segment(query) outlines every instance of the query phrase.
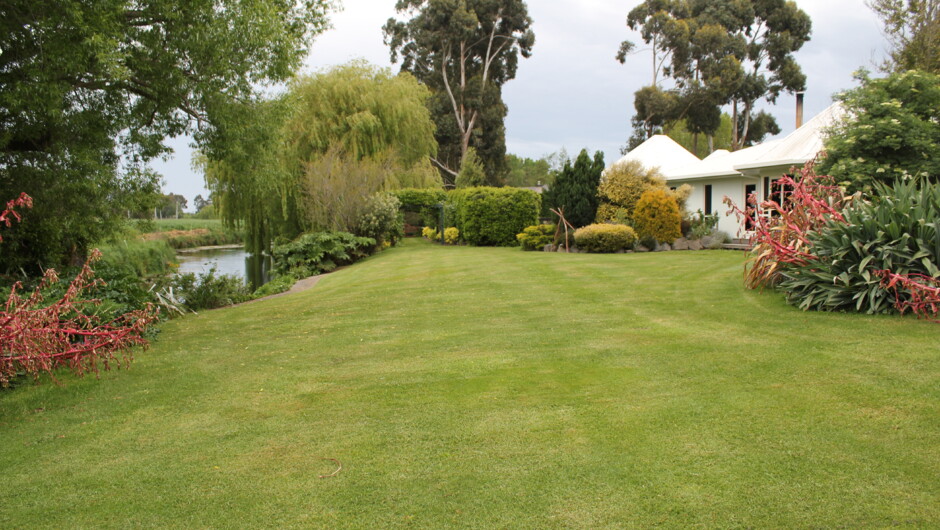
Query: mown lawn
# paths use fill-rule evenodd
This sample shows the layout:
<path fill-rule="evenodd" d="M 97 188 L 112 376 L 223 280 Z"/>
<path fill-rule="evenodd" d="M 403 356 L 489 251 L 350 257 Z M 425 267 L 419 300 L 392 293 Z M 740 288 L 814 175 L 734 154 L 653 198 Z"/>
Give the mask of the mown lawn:
<path fill-rule="evenodd" d="M 4 485 L 0 519 L 2 527 L 512 527 L 940 527 L 940 325 L 904 318 L 804 313 L 787 306 L 778 294 L 746 292 L 741 286 L 742 254 L 723 251 L 620 255 L 569 255 L 521 252 L 516 249 L 442 248 L 411 240 L 402 246 L 326 277 L 313 289 L 301 294 L 188 317 L 166 324 L 155 347 L 138 355 L 131 369 L 79 380 L 66 376 L 61 386 L 28 384 L 0 393 L 0 468 Z"/>

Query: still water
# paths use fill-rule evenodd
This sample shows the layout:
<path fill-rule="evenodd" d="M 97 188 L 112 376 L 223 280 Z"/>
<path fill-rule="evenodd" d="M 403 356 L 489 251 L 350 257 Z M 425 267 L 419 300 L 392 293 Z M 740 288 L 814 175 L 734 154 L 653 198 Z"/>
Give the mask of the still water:
<path fill-rule="evenodd" d="M 258 256 L 249 254 L 242 248 L 213 248 L 209 249 L 199 249 L 192 251 L 182 251 L 177 253 L 177 259 L 179 263 L 178 273 L 182 274 L 189 273 L 200 274 L 208 272 L 211 268 L 215 267 L 216 275 L 231 275 L 241 278 L 254 289 L 269 281 L 271 264 L 270 256 Z"/>

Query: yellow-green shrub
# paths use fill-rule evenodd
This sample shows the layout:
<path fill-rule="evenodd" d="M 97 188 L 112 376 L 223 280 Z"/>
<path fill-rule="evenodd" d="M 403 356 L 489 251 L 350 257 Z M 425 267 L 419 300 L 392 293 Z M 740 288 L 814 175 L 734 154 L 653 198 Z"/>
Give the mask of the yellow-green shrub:
<path fill-rule="evenodd" d="M 426 225 L 422 230 L 422 236 L 430 240 L 434 240 L 438 238 L 437 230 Z"/>
<path fill-rule="evenodd" d="M 459 238 L 459 230 L 455 227 L 449 227 L 444 230 L 444 240 L 446 244 L 452 245 L 457 243 Z"/>
<path fill-rule="evenodd" d="M 672 243 L 681 236 L 681 217 L 677 203 L 668 190 L 660 189 L 652 189 L 643 193 L 636 205 L 633 218 L 635 229 L 641 239 L 649 237 L 654 238 L 661 243 Z"/>
<path fill-rule="evenodd" d="M 655 189 L 668 190 L 665 179 L 657 168 L 648 168 L 638 161 L 631 160 L 615 164 L 604 173 L 598 187 L 598 196 L 602 205 L 608 205 L 625 210 L 626 216 L 632 217 L 637 203 L 644 192 Z M 598 211 L 598 221 L 607 221 L 613 219 L 611 208 L 605 208 L 604 219 Z"/>
<path fill-rule="evenodd" d="M 523 251 L 532 251 L 541 250 L 546 245 L 553 243 L 556 227 L 553 225 L 540 224 L 526 227 L 522 233 L 517 234 L 516 238 L 520 243 Z"/>
<path fill-rule="evenodd" d="M 629 226 L 617 224 L 591 224 L 575 231 L 574 238 L 577 246 L 581 251 L 596 253 L 610 253 L 632 248 L 637 239 L 636 232 Z"/>

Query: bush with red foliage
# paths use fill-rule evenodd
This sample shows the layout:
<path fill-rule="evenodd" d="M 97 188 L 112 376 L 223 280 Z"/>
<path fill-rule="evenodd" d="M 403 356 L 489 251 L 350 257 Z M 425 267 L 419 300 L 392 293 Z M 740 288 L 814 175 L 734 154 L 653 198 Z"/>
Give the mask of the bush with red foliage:
<path fill-rule="evenodd" d="M 726 196 L 724 201 L 739 218 L 752 219 L 754 234 L 751 238 L 752 252 L 745 275 L 745 285 L 752 289 L 776 285 L 782 272 L 788 265 L 803 264 L 813 257 L 808 236 L 811 231 L 818 230 L 831 220 L 844 221 L 841 211 L 851 202 L 852 197 L 847 197 L 831 177 L 815 175 L 812 160 L 801 170 L 798 178 L 784 176 L 774 183 L 786 193 L 762 201 L 758 201 L 756 192 L 747 198 L 747 205 L 743 211 Z"/>
<path fill-rule="evenodd" d="M 131 346 L 148 345 L 142 334 L 158 318 L 158 309 L 150 304 L 144 309 L 127 313 L 105 323 L 95 311 L 101 300 L 83 298 L 88 291 L 105 283 L 95 277 L 90 265 L 101 257 L 99 250 L 94 250 L 63 296 L 47 305 L 43 297 L 42 290 L 59 281 L 55 270 L 48 269 L 40 283 L 28 297 L 20 296 L 22 285 L 19 281 L 14 285 L 3 309 L 0 313 L 0 385 L 5 386 L 17 375 L 25 374 L 37 377 L 41 373 L 49 373 L 61 366 L 67 366 L 80 376 L 90 370 L 97 373 L 99 366 L 109 369 L 113 361 L 128 363 L 131 358 Z M 31 199 L 23 193 L 17 200 L 7 202 L 7 208 L 0 215 L 0 222 L 10 227 L 10 219 L 21 219 L 15 208 L 31 206 Z"/>
<path fill-rule="evenodd" d="M 896 308 L 902 315 L 909 310 L 920 318 L 939 322 L 940 310 L 940 279 L 920 274 L 899 275 L 887 270 L 879 270 L 874 273 L 882 279 L 881 285 L 885 288 L 893 290 L 896 302 Z M 899 286 L 905 291 L 904 295 L 897 290 Z"/>

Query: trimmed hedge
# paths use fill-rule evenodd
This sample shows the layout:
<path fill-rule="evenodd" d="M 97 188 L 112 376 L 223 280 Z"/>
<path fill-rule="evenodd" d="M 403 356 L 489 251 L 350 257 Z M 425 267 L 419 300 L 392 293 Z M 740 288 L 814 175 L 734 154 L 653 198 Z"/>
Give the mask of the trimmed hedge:
<path fill-rule="evenodd" d="M 415 188 L 406 188 L 388 192 L 392 195 L 398 198 L 401 203 L 400 209 L 404 212 L 415 212 L 421 215 L 424 226 L 429 226 L 443 228 L 437 226 L 439 222 L 439 212 L 435 205 L 447 202 L 447 195 L 445 191 L 437 188 L 429 188 L 425 189 Z"/>
<path fill-rule="evenodd" d="M 454 207 L 456 225 L 464 241 L 473 246 L 513 246 L 518 244 L 516 236 L 528 226 L 536 224 L 541 206 L 541 196 L 534 191 L 517 188 L 475 187 L 451 191 L 448 195 L 449 201 Z"/>
<path fill-rule="evenodd" d="M 576 230 L 574 236 L 575 242 L 579 250 L 592 253 L 612 253 L 632 248 L 637 240 L 636 232 L 629 226 L 617 224 L 592 224 Z"/>

